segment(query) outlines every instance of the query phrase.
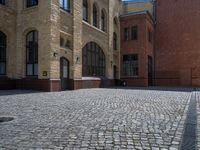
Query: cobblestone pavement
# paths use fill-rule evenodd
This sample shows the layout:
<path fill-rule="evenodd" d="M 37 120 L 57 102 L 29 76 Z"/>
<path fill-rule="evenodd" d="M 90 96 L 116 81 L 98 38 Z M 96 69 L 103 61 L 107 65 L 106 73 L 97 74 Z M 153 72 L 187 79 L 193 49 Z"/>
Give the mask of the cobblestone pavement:
<path fill-rule="evenodd" d="M 151 90 L 139 89 L 89 89 L 72 91 L 49 93 L 31 93 L 27 91 L 0 91 L 0 116 L 14 117 L 14 121 L 0 123 L 0 149 L 39 149 L 37 150 L 45 149 L 68 150 L 72 149 L 76 150 L 81 149 L 85 150 L 90 149 L 121 149 L 125 149 L 138 150 L 143 149 L 160 150 L 175 150 L 179 148 L 181 142 L 188 105 L 191 94 L 190 89 L 179 89 L 179 90 L 168 88 L 155 88 Z"/>
<path fill-rule="evenodd" d="M 197 104 L 197 123 L 198 121 L 197 128 L 197 149 L 200 150 L 200 87 L 197 91 L 197 101 L 198 99 Z"/>

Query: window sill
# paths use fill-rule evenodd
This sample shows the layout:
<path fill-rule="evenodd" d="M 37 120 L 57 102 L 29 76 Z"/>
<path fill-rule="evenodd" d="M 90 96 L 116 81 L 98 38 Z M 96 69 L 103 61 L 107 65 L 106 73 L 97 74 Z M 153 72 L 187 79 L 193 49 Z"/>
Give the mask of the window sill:
<path fill-rule="evenodd" d="M 71 11 L 68 11 L 60 7 L 60 11 L 66 14 L 71 15 L 72 15 Z"/>
<path fill-rule="evenodd" d="M 123 79 L 130 78 L 139 78 L 139 76 L 122 76 L 121 78 Z"/>
<path fill-rule="evenodd" d="M 72 49 L 70 48 L 64 47 L 60 47 L 61 50 L 69 51 L 72 52 Z"/>
<path fill-rule="evenodd" d="M 95 81 L 99 81 L 103 79 L 104 78 L 106 77 L 83 77 L 80 79 L 75 79 L 78 80 L 85 80 L 85 81 L 89 80 L 92 81 L 90 80 Z"/>
<path fill-rule="evenodd" d="M 23 79 L 38 79 L 38 76 L 27 76 Z"/>
<path fill-rule="evenodd" d="M 9 78 L 5 75 L 0 75 L 0 79 L 4 79 Z"/>
<path fill-rule="evenodd" d="M 99 28 L 92 25 L 90 23 L 83 20 L 82 19 L 83 24 L 84 24 L 90 27 L 91 28 L 92 28 L 106 35 L 107 35 L 107 32 L 104 31 L 100 29 Z"/>
<path fill-rule="evenodd" d="M 22 13 L 25 13 L 34 11 L 38 10 L 38 5 L 34 5 L 36 6 L 28 7 L 25 6 L 23 10 L 22 9 Z"/>

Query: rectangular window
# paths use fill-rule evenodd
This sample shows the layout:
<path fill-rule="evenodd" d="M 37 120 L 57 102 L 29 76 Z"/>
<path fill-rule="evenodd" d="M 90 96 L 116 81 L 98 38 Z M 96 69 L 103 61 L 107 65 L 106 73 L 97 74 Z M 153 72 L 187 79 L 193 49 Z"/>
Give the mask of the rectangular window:
<path fill-rule="evenodd" d="M 124 30 L 124 40 L 127 41 L 129 40 L 129 30 L 130 29 L 126 28 Z"/>
<path fill-rule="evenodd" d="M 148 30 L 148 41 L 151 43 L 153 43 L 153 35 L 151 30 Z"/>
<path fill-rule="evenodd" d="M 27 8 L 30 7 L 37 6 L 38 4 L 38 0 L 26 0 L 26 4 Z"/>
<path fill-rule="evenodd" d="M 61 8 L 66 11 L 69 12 L 70 12 L 70 0 L 59 0 L 60 8 Z"/>
<path fill-rule="evenodd" d="M 0 0 L 0 4 L 5 5 L 5 0 Z"/>
<path fill-rule="evenodd" d="M 138 76 L 138 56 L 137 54 L 134 54 L 130 55 L 124 55 L 123 58 L 123 75 L 126 76 L 130 77 L 133 76 Z"/>
<path fill-rule="evenodd" d="M 131 39 L 133 40 L 137 40 L 138 38 L 138 27 L 137 26 L 133 26 L 131 29 Z"/>

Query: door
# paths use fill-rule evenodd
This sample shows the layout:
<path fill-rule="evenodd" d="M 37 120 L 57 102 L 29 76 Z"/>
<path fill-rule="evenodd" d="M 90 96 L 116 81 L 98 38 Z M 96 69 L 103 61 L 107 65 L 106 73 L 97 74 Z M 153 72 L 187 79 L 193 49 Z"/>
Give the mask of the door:
<path fill-rule="evenodd" d="M 69 61 L 65 58 L 62 57 L 60 60 L 60 71 L 61 85 L 61 90 L 65 90 L 69 89 Z"/>
<path fill-rule="evenodd" d="M 148 56 L 148 86 L 153 86 L 153 60 L 151 56 Z"/>
<path fill-rule="evenodd" d="M 117 74 L 117 66 L 114 65 L 113 68 L 113 74 L 115 85 L 118 85 Z"/>

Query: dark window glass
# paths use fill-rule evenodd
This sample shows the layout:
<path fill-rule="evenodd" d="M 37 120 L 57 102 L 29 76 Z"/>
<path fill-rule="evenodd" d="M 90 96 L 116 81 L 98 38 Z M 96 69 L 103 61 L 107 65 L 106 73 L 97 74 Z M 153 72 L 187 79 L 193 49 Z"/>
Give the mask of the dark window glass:
<path fill-rule="evenodd" d="M 0 4 L 5 5 L 5 0 L 0 0 Z"/>
<path fill-rule="evenodd" d="M 93 6 L 93 24 L 96 28 L 97 27 L 98 17 L 97 8 L 95 4 Z"/>
<path fill-rule="evenodd" d="M 65 46 L 66 48 L 70 48 L 71 44 L 70 45 L 70 40 L 66 40 Z"/>
<path fill-rule="evenodd" d="M 83 20 L 88 22 L 88 1 L 87 0 L 83 0 Z"/>
<path fill-rule="evenodd" d="M 6 35 L 4 33 L 0 32 L 0 75 L 5 75 L 6 73 Z"/>
<path fill-rule="evenodd" d="M 106 16 L 104 11 L 102 9 L 101 18 L 101 27 L 102 31 L 106 31 Z"/>
<path fill-rule="evenodd" d="M 138 38 L 138 28 L 139 27 L 136 26 L 132 27 L 131 31 L 132 29 L 131 34 L 131 39 L 133 40 L 137 40 Z"/>
<path fill-rule="evenodd" d="M 38 0 L 27 0 L 26 3 L 27 7 L 30 7 L 38 5 Z"/>
<path fill-rule="evenodd" d="M 70 0 L 59 0 L 60 6 L 62 9 L 68 12 L 70 12 Z"/>
<path fill-rule="evenodd" d="M 114 24 L 117 25 L 118 24 L 117 21 L 118 23 L 116 16 L 114 19 Z"/>
<path fill-rule="evenodd" d="M 26 75 L 29 76 L 37 76 L 38 74 L 38 32 L 36 31 L 32 31 L 28 33 L 26 37 Z"/>
<path fill-rule="evenodd" d="M 60 37 L 60 46 L 63 47 L 64 45 L 64 38 Z"/>
<path fill-rule="evenodd" d="M 138 76 L 138 55 L 134 54 L 135 55 L 124 55 L 123 58 L 123 75 L 126 76 Z"/>
<path fill-rule="evenodd" d="M 114 50 L 117 50 L 117 35 L 114 31 L 113 36 L 113 46 Z"/>
<path fill-rule="evenodd" d="M 130 29 L 126 28 L 124 30 L 124 40 L 127 41 L 129 40 L 129 30 Z"/>
<path fill-rule="evenodd" d="M 153 41 L 153 35 L 151 30 L 148 30 L 148 40 L 151 44 Z"/>
<path fill-rule="evenodd" d="M 93 42 L 89 42 L 83 49 L 83 76 L 87 77 L 88 76 L 94 76 L 101 77 L 105 76 L 105 70 L 106 66 L 105 61 L 105 56 L 102 49 L 95 43 Z"/>

